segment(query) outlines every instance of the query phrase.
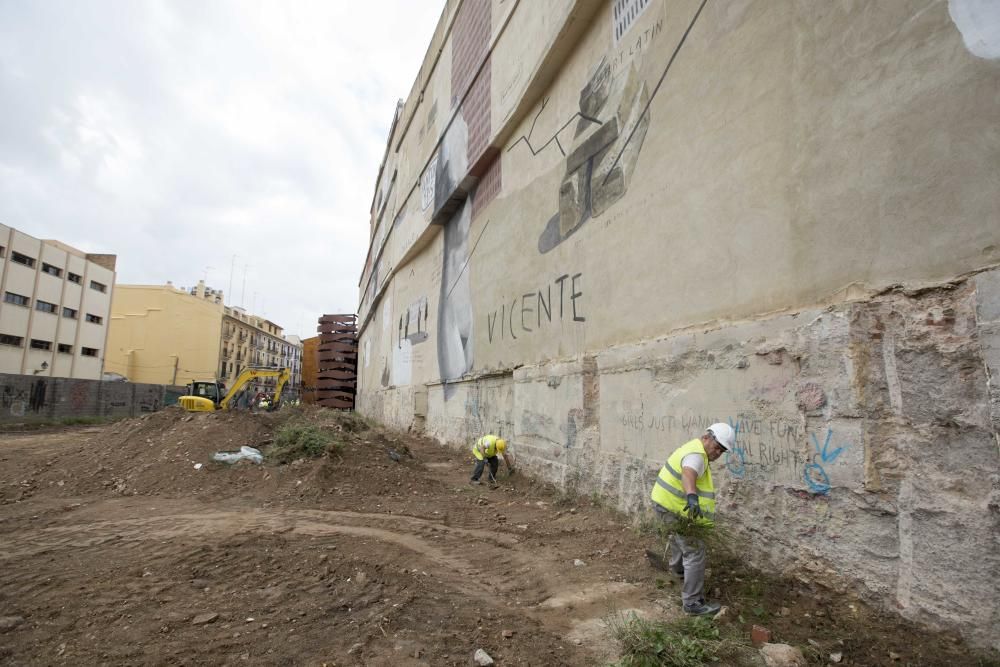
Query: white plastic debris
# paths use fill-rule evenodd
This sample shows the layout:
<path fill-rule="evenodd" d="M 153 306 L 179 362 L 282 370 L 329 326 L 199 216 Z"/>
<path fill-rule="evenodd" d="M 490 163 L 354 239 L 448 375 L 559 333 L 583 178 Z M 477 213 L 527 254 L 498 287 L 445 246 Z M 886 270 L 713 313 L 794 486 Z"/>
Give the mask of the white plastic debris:
<path fill-rule="evenodd" d="M 201 463 L 197 463 L 194 465 L 194 469 L 196 470 L 200 470 L 203 466 L 203 464 Z"/>
<path fill-rule="evenodd" d="M 213 460 L 226 463 L 235 463 L 241 460 L 245 459 L 255 464 L 261 464 L 263 461 L 263 455 L 258 449 L 247 446 L 242 446 L 238 452 L 215 452 L 212 456 Z"/>

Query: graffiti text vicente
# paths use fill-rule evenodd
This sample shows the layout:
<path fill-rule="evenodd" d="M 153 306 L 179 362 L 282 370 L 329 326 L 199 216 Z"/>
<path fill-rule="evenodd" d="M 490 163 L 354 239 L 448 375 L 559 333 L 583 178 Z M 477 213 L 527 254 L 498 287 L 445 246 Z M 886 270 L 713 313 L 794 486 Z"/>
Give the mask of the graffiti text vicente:
<path fill-rule="evenodd" d="M 583 297 L 582 284 L 582 273 L 575 274 L 563 274 L 544 287 L 513 297 L 509 303 L 504 302 L 499 308 L 487 314 L 487 328 L 489 342 L 508 339 L 515 340 L 521 335 L 539 330 L 554 320 L 570 319 L 575 322 L 586 322 L 582 309 L 582 302 L 577 302 Z"/>

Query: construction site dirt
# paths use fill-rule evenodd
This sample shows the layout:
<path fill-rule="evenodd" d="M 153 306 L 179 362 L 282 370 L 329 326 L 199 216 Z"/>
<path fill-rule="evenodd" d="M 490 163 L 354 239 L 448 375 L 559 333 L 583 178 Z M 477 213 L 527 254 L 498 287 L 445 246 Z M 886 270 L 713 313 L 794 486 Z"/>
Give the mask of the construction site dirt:
<path fill-rule="evenodd" d="M 116 423 L 3 433 L 0 447 L 0 664 L 19 665 L 468 665 L 480 648 L 499 665 L 586 665 L 614 663 L 620 656 L 607 620 L 633 612 L 650 620 L 680 617 L 678 583 L 652 567 L 644 554 L 656 539 L 638 521 L 611 510 L 599 498 L 566 494 L 525 474 L 501 475 L 497 487 L 469 484 L 472 456 L 422 436 L 385 430 L 349 413 L 304 406 L 263 414 L 221 412 L 189 414 L 175 408 Z M 856 598 L 790 578 L 763 577 L 732 556 L 709 552 L 708 593 L 730 608 L 722 622 L 748 638 L 753 624 L 768 628 L 772 640 L 801 647 L 810 664 L 827 665 L 835 655 L 843 665 L 974 665 L 961 642 L 873 611 Z M 282 465 L 273 454 L 276 432 L 291 421 L 312 424 L 334 435 L 337 445 L 317 458 L 296 458 Z M 211 454 L 250 445 L 264 452 L 264 464 L 214 462 Z M 764 664 L 756 653 L 747 653 L 746 664 Z"/>

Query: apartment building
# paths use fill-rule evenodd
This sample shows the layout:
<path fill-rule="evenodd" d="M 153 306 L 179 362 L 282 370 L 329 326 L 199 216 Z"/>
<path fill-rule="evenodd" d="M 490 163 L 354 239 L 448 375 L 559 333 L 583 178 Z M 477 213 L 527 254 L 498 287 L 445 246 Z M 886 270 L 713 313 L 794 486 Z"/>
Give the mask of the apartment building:
<path fill-rule="evenodd" d="M 116 255 L 86 253 L 55 240 L 41 240 L 13 228 L 0 225 L 0 292 L 3 296 L 0 306 L 0 372 L 16 374 L 92 379 L 101 379 L 108 334 L 108 320 L 115 279 Z"/>
<path fill-rule="evenodd" d="M 301 389 L 303 373 L 303 341 L 299 336 L 293 335 L 284 336 L 287 346 L 286 366 L 290 369 L 291 377 L 289 384 L 298 391 Z"/>
<path fill-rule="evenodd" d="M 105 370 L 118 373 L 135 382 L 183 385 L 195 380 L 217 379 L 229 386 L 244 368 L 251 366 L 291 368 L 292 363 L 301 358 L 294 345 L 285 340 L 280 326 L 261 317 L 248 313 L 243 308 L 224 305 L 224 292 L 211 288 L 200 280 L 196 286 L 188 289 L 167 285 L 118 285 L 111 307 L 111 321 Z M 273 385 L 273 380 L 260 381 L 261 388 Z"/>
<path fill-rule="evenodd" d="M 282 334 L 282 327 L 266 319 L 247 313 L 242 307 L 224 307 L 221 338 L 220 359 L 217 377 L 228 385 L 238 376 L 242 369 L 248 366 L 273 367 L 287 367 L 291 369 L 291 364 L 294 359 L 291 351 L 292 345 L 285 340 Z M 272 379 L 265 379 L 260 382 L 261 387 L 273 387 L 276 382 Z M 291 380 L 287 385 L 289 389 L 298 388 L 298 383 Z"/>

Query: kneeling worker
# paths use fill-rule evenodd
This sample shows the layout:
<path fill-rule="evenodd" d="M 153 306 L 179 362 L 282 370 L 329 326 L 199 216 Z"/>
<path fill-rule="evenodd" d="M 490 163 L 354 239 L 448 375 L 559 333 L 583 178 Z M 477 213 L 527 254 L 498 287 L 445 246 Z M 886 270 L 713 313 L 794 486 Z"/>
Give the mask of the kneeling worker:
<path fill-rule="evenodd" d="M 717 423 L 710 426 L 701 437 L 691 440 L 674 451 L 661 469 L 651 494 L 658 518 L 669 527 L 673 527 L 679 517 L 685 514 L 697 524 L 709 527 L 714 526 L 715 494 L 709 464 L 719 458 L 723 452 L 731 450 L 735 443 L 735 433 L 727 423 Z M 683 576 L 682 603 L 685 612 L 693 615 L 714 614 L 721 608 L 718 603 L 707 603 L 703 596 L 706 555 L 705 543 L 696 537 L 679 535 L 675 532 L 669 538 L 670 556 L 669 566 L 676 574 Z"/>
<path fill-rule="evenodd" d="M 477 460 L 470 482 L 478 484 L 487 462 L 489 466 L 490 482 L 495 483 L 499 465 L 498 454 L 502 455 L 509 474 L 513 474 L 514 470 L 512 461 L 508 454 L 505 440 L 495 435 L 489 434 L 481 437 L 473 446 L 472 451 Z"/>

